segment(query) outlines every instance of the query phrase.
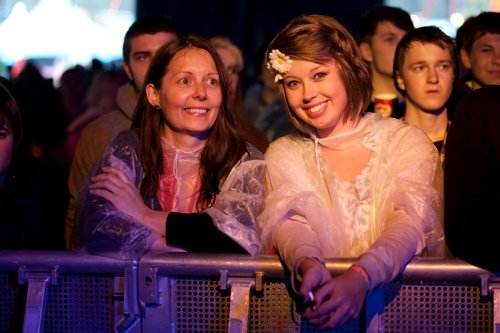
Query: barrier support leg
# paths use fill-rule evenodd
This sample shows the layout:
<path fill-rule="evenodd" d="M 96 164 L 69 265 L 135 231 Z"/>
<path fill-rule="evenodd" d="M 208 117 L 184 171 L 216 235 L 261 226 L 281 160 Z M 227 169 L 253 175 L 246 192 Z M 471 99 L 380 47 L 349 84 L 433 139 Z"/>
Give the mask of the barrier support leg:
<path fill-rule="evenodd" d="M 23 284 L 28 283 L 28 288 L 24 318 L 23 329 L 23 333 L 34 333 L 43 332 L 43 326 L 45 315 L 45 307 L 47 302 L 48 284 L 56 285 L 59 275 L 59 271 L 58 267 L 48 267 L 47 272 L 29 272 L 25 266 L 18 266 L 18 283 Z"/>
<path fill-rule="evenodd" d="M 496 333 L 500 333 L 500 286 L 495 286 L 497 287 L 492 288 L 493 296 L 493 317 L 494 315 L 493 322 L 493 332 Z"/>
<path fill-rule="evenodd" d="M 228 278 L 228 284 L 231 288 L 230 299 L 229 330 L 229 333 L 247 333 L 249 329 L 250 296 L 250 291 L 255 285 L 255 279 L 251 278 Z"/>
<path fill-rule="evenodd" d="M 123 308 L 124 316 L 115 327 L 115 332 L 120 333 L 131 332 L 140 332 L 140 319 L 142 314 L 144 314 L 144 305 L 140 301 L 138 295 L 139 295 L 138 288 L 138 262 L 134 261 L 131 265 L 125 267 L 124 272 L 124 281 L 123 304 Z"/>

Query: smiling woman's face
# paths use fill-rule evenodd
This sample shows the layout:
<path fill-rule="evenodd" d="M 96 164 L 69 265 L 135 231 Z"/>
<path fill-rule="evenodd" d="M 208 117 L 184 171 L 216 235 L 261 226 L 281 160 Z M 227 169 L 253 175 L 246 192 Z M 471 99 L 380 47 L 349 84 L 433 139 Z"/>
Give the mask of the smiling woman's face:
<path fill-rule="evenodd" d="M 173 57 L 162 80 L 161 88 L 157 89 L 152 85 L 147 85 L 149 103 L 159 105 L 163 112 L 166 124 L 164 133 L 166 137 L 179 138 L 189 136 L 204 140 L 207 136 L 210 129 L 216 121 L 222 101 L 222 92 L 219 75 L 214 59 L 206 50 L 195 48 L 189 48 L 178 53 Z"/>
<path fill-rule="evenodd" d="M 345 89 L 336 64 L 333 61 L 325 64 L 318 64 L 313 62 L 300 60 L 294 60 L 290 70 L 284 76 L 284 84 L 287 100 L 294 113 L 305 122 L 315 128 L 319 137 L 324 138 L 333 135 L 342 123 L 342 118 L 347 106 L 347 94 Z"/>

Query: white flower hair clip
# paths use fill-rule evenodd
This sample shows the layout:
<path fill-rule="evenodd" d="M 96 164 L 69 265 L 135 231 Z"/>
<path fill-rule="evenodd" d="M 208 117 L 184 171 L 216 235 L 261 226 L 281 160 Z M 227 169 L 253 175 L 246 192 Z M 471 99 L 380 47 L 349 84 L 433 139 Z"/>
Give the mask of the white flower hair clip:
<path fill-rule="evenodd" d="M 267 62 L 267 67 L 273 75 L 273 69 L 279 72 L 275 76 L 274 82 L 278 82 L 278 80 L 283 80 L 283 76 L 280 74 L 284 74 L 290 70 L 293 60 L 291 60 L 289 56 L 287 56 L 278 50 L 274 48 L 269 55 L 269 62 Z"/>

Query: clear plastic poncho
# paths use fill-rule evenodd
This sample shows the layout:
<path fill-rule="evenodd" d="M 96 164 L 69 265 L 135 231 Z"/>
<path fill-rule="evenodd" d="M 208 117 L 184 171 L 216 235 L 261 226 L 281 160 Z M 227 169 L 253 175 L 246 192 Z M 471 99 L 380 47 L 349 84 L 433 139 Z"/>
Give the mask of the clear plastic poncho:
<path fill-rule="evenodd" d="M 444 255 L 443 208 L 443 174 L 439 163 L 437 150 L 425 133 L 416 127 L 395 119 L 385 119 L 374 113 L 367 113 L 359 126 L 352 131 L 324 139 L 317 138 L 311 128 L 311 136 L 290 135 L 272 142 L 265 155 L 270 186 L 265 208 L 258 221 L 263 253 L 270 253 L 277 240 L 287 253 L 280 253 L 288 267 L 293 270 L 294 264 L 303 254 L 301 248 L 314 257 L 324 258 L 365 256 L 364 267 L 373 266 L 368 270 L 374 284 L 390 280 L 398 274 L 410 258 L 419 253 L 427 246 L 431 255 Z M 325 160 L 325 154 L 328 149 L 348 149 L 350 144 L 363 144 L 371 153 L 368 163 L 351 182 L 340 180 Z M 406 248 L 398 248 L 393 245 L 396 238 L 410 245 Z M 297 225 L 297 232 L 288 232 Z M 287 223 L 286 229 L 279 229 Z"/>
<path fill-rule="evenodd" d="M 111 203 L 102 197 L 90 194 L 88 187 L 91 177 L 99 173 L 103 166 L 112 166 L 123 170 L 134 185 L 138 188 L 144 176 L 144 172 L 139 157 L 136 132 L 129 130 L 118 134 L 111 141 L 100 160 L 93 168 L 80 189 L 75 218 L 75 228 L 73 234 L 73 241 L 88 252 L 124 259 L 137 258 L 150 249 L 160 236 L 130 216 L 115 209 Z M 238 243 L 252 255 L 260 252 L 260 242 L 255 228 L 257 216 L 262 209 L 266 194 L 265 183 L 265 164 L 262 154 L 253 146 L 247 145 L 250 156 L 246 153 L 224 181 L 214 206 L 203 211 L 211 216 L 214 224 L 217 228 Z M 185 153 L 163 142 L 164 153 L 173 157 L 173 180 L 179 183 L 176 192 L 182 191 L 184 185 L 192 189 L 194 185 L 189 183 L 193 166 L 197 167 L 199 150 L 195 152 Z M 186 213 L 193 213 L 179 200 L 174 200 L 171 211 Z M 156 197 L 149 205 L 152 209 L 163 210 Z M 169 194 L 178 197 L 178 192 Z"/>

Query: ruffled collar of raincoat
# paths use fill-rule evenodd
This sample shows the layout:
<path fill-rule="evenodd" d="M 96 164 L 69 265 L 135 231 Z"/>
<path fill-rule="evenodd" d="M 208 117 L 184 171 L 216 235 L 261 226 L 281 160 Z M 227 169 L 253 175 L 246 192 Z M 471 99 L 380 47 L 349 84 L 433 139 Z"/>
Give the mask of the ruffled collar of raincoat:
<path fill-rule="evenodd" d="M 321 168 L 318 150 L 320 145 L 329 149 L 336 150 L 346 150 L 355 146 L 365 143 L 365 140 L 372 141 L 373 135 L 369 135 L 371 125 L 377 118 L 363 112 L 363 116 L 356 128 L 325 138 L 320 138 L 318 137 L 314 128 L 308 125 L 306 127 L 311 138 L 315 146 L 316 164 L 319 171 Z M 371 147 L 371 144 L 367 145 Z"/>
<path fill-rule="evenodd" d="M 307 128 L 310 136 L 315 143 L 321 145 L 330 149 L 339 150 L 344 150 L 357 145 L 362 141 L 364 137 L 367 132 L 367 128 L 370 122 L 370 117 L 366 117 L 366 113 L 360 121 L 357 127 L 347 131 L 324 138 L 319 138 L 313 128 L 309 126 Z"/>

